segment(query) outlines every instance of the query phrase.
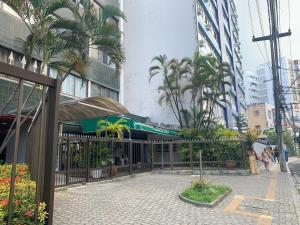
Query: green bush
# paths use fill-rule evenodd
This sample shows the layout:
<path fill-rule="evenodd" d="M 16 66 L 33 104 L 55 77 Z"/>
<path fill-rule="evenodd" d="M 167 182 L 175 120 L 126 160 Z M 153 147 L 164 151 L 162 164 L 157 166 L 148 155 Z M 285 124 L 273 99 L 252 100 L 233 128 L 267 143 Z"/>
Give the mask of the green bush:
<path fill-rule="evenodd" d="M 30 179 L 30 176 L 27 165 L 23 164 L 18 164 L 16 170 L 15 187 L 13 207 L 12 225 L 17 225 L 24 224 L 29 225 L 35 225 L 34 219 L 35 203 L 36 183 Z M 0 225 L 6 225 L 8 217 L 8 210 L 10 186 L 11 176 L 11 165 L 1 165 L 0 168 Z M 39 225 L 45 224 L 47 214 L 45 210 L 46 204 L 44 203 L 40 203 L 38 209 L 38 219 Z"/>
<path fill-rule="evenodd" d="M 228 193 L 232 190 L 229 187 L 225 186 L 215 185 L 213 184 L 200 179 L 199 179 L 192 182 L 192 186 L 184 191 L 182 194 L 185 197 L 191 200 L 203 203 L 211 203 L 223 195 Z"/>

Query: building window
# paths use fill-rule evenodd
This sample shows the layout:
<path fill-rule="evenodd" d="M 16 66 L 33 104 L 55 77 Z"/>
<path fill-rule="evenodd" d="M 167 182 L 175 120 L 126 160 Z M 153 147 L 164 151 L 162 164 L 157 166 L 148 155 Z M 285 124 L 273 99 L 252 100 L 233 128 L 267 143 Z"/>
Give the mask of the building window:
<path fill-rule="evenodd" d="M 62 84 L 61 92 L 65 94 L 67 94 L 73 96 L 74 94 L 75 86 L 75 82 L 74 84 L 75 77 L 72 75 L 68 75 Z"/>
<path fill-rule="evenodd" d="M 87 95 L 87 82 L 78 77 L 75 77 L 75 96 L 81 98 L 85 98 Z"/>
<path fill-rule="evenodd" d="M 87 81 L 84 80 L 79 77 L 72 75 L 68 75 L 67 77 L 62 84 L 61 92 L 68 95 L 80 98 L 85 98 L 87 95 Z"/>
<path fill-rule="evenodd" d="M 254 112 L 254 116 L 257 116 L 255 117 L 259 116 L 259 110 L 255 110 Z"/>
<path fill-rule="evenodd" d="M 95 83 L 91 83 L 91 94 L 92 98 L 94 96 L 101 96 L 101 89 L 100 85 L 99 85 Z"/>

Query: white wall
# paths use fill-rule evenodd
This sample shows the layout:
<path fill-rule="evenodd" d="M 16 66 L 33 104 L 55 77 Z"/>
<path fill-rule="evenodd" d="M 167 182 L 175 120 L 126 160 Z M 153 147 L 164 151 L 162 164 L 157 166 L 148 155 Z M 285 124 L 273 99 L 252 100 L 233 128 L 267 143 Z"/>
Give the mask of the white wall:
<path fill-rule="evenodd" d="M 197 36 L 194 0 L 123 0 L 124 7 L 123 9 L 128 21 L 124 23 L 124 43 L 127 59 L 124 65 L 124 86 L 123 90 L 124 104 L 131 113 L 143 116 L 148 117 L 153 121 L 160 123 L 177 124 L 169 108 L 158 104 L 159 95 L 156 88 L 161 84 L 161 79 L 155 78 L 149 84 L 149 74 L 148 70 L 151 65 L 152 58 L 160 54 L 165 54 L 170 58 L 180 58 L 188 56 L 192 56 L 197 47 Z"/>

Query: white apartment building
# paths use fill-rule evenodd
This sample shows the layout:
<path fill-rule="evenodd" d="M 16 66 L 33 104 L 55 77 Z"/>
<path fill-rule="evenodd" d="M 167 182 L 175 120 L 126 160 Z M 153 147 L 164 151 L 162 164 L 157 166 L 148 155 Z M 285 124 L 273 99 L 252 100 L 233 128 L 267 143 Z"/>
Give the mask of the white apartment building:
<path fill-rule="evenodd" d="M 249 105 L 257 103 L 261 102 L 260 101 L 259 90 L 259 86 L 258 79 L 257 75 L 249 71 L 246 71 L 245 74 L 245 88 L 246 104 Z"/>
<path fill-rule="evenodd" d="M 195 51 L 198 50 L 204 54 L 212 54 L 224 62 L 229 62 L 234 75 L 232 87 L 229 91 L 231 104 L 220 104 L 215 114 L 229 127 L 233 127 L 235 123 L 236 118 L 241 111 L 245 113 L 246 107 L 244 99 L 243 75 L 240 50 L 239 31 L 237 24 L 237 15 L 234 0 L 121 0 L 121 7 L 127 17 L 127 22 L 123 24 L 124 38 L 124 44 L 127 58 L 121 78 L 121 87 L 120 100 L 131 113 L 147 117 L 153 122 L 159 124 L 178 125 L 170 108 L 164 105 L 159 105 L 158 100 L 160 96 L 157 90 L 162 80 L 157 77 L 149 82 L 149 69 L 151 65 L 151 61 L 154 56 L 163 54 L 167 55 L 169 59 L 174 58 L 192 57 Z"/>

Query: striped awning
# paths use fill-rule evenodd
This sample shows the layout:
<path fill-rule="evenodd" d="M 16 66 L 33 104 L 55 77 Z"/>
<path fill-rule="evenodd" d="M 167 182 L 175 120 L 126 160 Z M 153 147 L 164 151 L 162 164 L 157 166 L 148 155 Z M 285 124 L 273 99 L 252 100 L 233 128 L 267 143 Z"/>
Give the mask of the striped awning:
<path fill-rule="evenodd" d="M 110 98 L 97 96 L 98 97 L 91 97 L 83 99 L 73 100 L 65 102 L 60 104 L 59 115 L 59 119 L 61 122 L 70 121 L 80 120 L 85 119 L 99 117 L 105 117 L 115 115 L 120 115 L 127 114 L 128 110 L 124 106 L 118 102 Z"/>

